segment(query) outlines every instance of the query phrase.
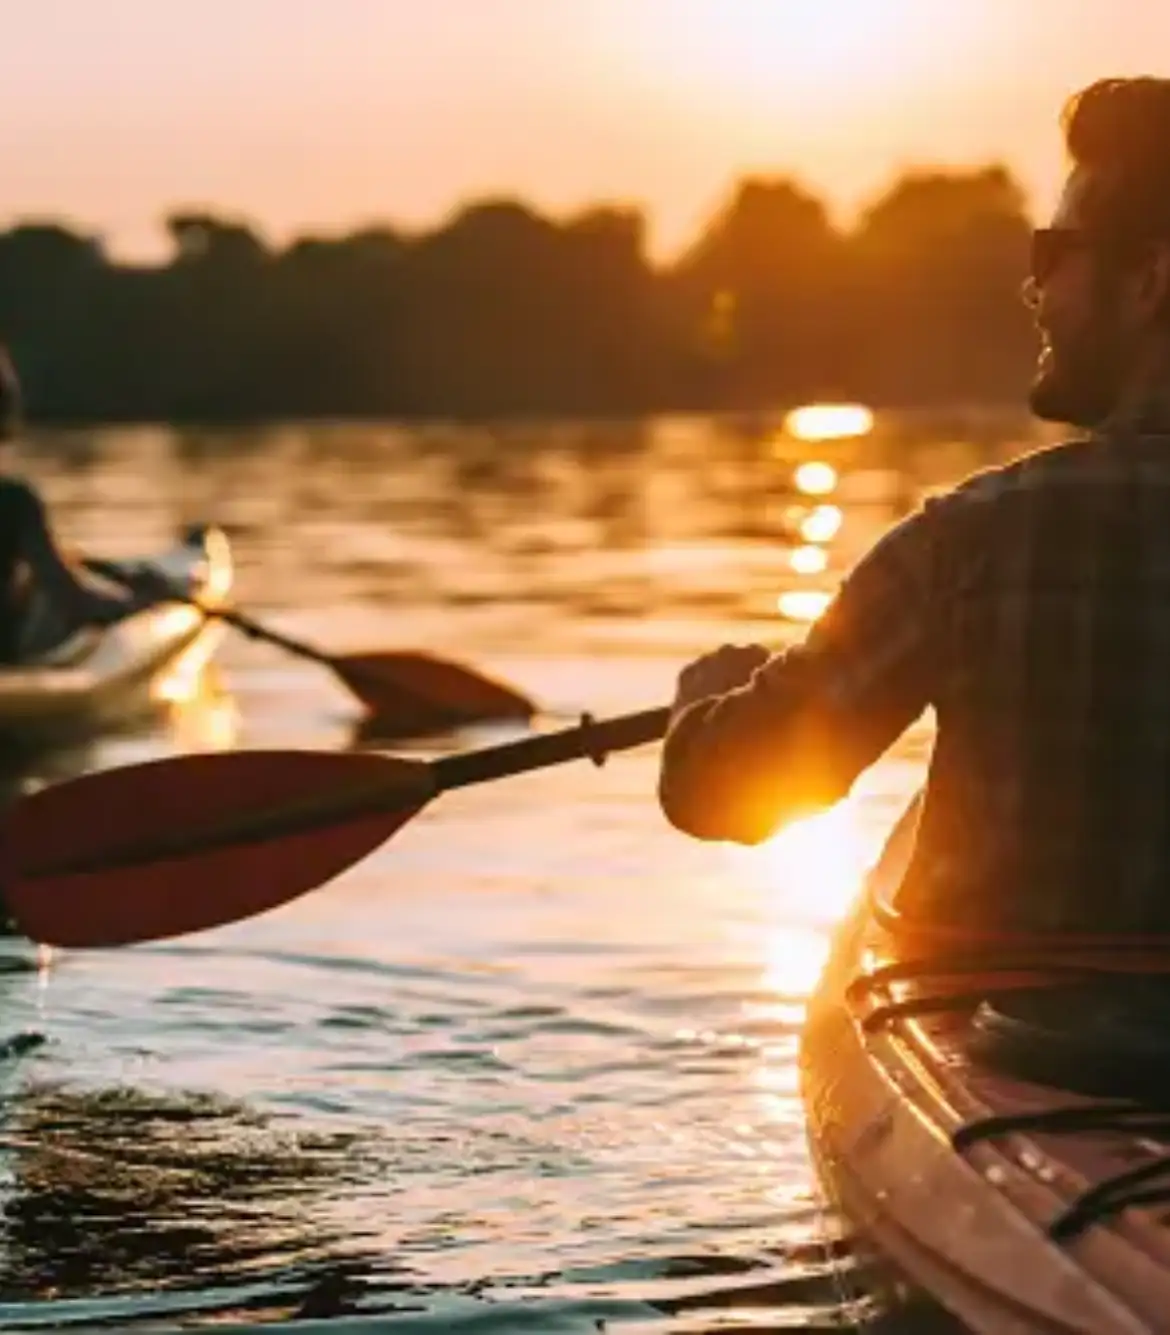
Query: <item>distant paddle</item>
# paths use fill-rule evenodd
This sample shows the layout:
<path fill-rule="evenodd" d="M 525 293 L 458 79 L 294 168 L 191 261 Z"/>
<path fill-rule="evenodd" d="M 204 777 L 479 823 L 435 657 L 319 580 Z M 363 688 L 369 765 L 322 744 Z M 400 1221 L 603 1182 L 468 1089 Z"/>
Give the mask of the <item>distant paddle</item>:
<path fill-rule="evenodd" d="M 429 653 L 401 650 L 333 654 L 271 629 L 238 610 L 203 604 L 150 566 L 133 573 L 110 562 L 90 562 L 103 575 L 131 587 L 195 606 L 251 638 L 331 670 L 378 725 L 378 736 L 386 738 L 416 735 L 473 722 L 531 718 L 537 711 L 532 699 L 483 673 Z"/>
<path fill-rule="evenodd" d="M 6 905 L 19 930 L 34 940 L 67 947 L 107 947 L 176 936 L 240 920 L 285 904 L 339 874 L 390 837 L 441 792 L 589 756 L 599 764 L 606 754 L 656 740 L 665 734 L 670 710 L 660 708 L 610 719 L 428 761 L 368 754 L 262 750 L 181 756 L 95 773 L 49 787 L 18 801 L 0 826 L 0 880 Z"/>
<path fill-rule="evenodd" d="M 238 611 L 209 609 L 212 614 L 249 637 L 278 647 L 291 654 L 330 669 L 377 722 L 381 736 L 403 736 L 472 722 L 531 718 L 537 710 L 533 700 L 507 685 L 474 669 L 429 653 L 401 650 L 386 650 L 334 655 L 273 630 Z"/>

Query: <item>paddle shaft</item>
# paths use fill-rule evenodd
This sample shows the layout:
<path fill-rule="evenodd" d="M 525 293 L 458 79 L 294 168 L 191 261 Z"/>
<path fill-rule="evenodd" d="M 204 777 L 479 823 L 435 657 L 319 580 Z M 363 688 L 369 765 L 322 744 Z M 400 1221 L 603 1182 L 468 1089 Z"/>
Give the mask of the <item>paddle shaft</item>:
<path fill-rule="evenodd" d="M 575 727 L 499 745 L 455 754 L 430 763 L 436 791 L 450 790 L 588 757 L 600 765 L 608 753 L 633 748 L 665 736 L 670 718 L 670 709 L 664 706 L 596 722 L 587 716 Z"/>
<path fill-rule="evenodd" d="M 238 610 L 207 606 L 171 581 L 165 580 L 156 572 L 154 578 L 163 582 L 166 599 L 186 604 L 198 610 L 206 617 L 218 619 L 249 637 L 283 649 L 291 654 L 328 667 L 336 666 L 335 657 L 306 643 L 283 635 L 265 626 Z M 104 577 L 133 589 L 133 579 L 114 562 L 94 558 L 87 561 L 89 566 Z"/>
<path fill-rule="evenodd" d="M 465 719 L 504 717 L 529 717 L 537 711 L 533 702 L 520 693 L 461 666 L 417 653 L 336 655 L 272 629 L 235 608 L 207 605 L 166 579 L 161 583 L 166 598 L 192 606 L 209 618 L 215 618 L 252 639 L 268 644 L 332 671 L 366 709 L 377 717 L 390 718 L 395 709 L 407 711 L 407 730 Z M 100 572 L 133 588 L 132 581 L 111 562 L 90 562 Z"/>
<path fill-rule="evenodd" d="M 263 625 L 237 610 L 208 608 L 194 600 L 188 598 L 184 600 L 199 608 L 206 615 L 215 617 L 253 639 L 271 644 L 295 656 L 329 667 L 336 666 L 335 657 L 306 643 L 290 638 Z"/>
<path fill-rule="evenodd" d="M 631 748 L 663 737 L 669 723 L 670 709 L 660 708 L 599 721 L 586 717 L 573 728 L 427 761 L 385 756 L 382 776 L 365 776 L 351 786 L 336 782 L 311 797 L 268 810 L 245 810 L 211 829 L 165 829 L 146 838 L 139 838 L 115 856 L 124 869 L 246 842 L 264 841 L 358 819 L 399 814 L 404 824 L 441 792 L 588 757 L 600 765 L 609 752 Z M 67 851 L 61 859 L 42 869 L 42 874 L 79 875 L 108 871 L 112 852 L 95 859 L 87 855 L 73 858 Z"/>

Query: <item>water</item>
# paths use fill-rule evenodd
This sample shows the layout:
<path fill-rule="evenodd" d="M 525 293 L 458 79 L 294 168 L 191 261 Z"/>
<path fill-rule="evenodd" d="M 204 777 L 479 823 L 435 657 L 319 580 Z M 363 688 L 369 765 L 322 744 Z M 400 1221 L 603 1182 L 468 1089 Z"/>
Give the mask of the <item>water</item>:
<path fill-rule="evenodd" d="M 0 1064 L 0 1324 L 11 1329 L 66 1323 L 124 1326 L 366 1315 L 376 1330 L 662 1331 L 840 1329 L 865 1314 L 837 1227 L 818 1201 L 806 1158 L 794 1061 L 803 1003 L 825 953 L 825 935 L 921 774 L 930 734 L 923 723 L 834 811 L 752 850 L 693 843 L 669 829 L 654 806 L 654 749 L 452 793 L 330 887 L 265 918 L 173 943 L 35 962 L 26 952 L 1 979 L 6 1033 L 43 1033 L 45 1045 Z M 726 637 L 780 640 L 796 631 L 775 613 L 780 593 L 820 591 L 925 489 L 1019 448 L 1021 435 L 985 424 L 883 424 L 867 442 L 819 449 L 840 468 L 842 521 L 822 576 L 794 575 L 788 559 L 802 515 L 784 485 L 802 448 L 780 449 L 770 425 L 674 421 L 631 427 L 530 427 L 508 433 L 337 426 L 238 434 L 139 430 L 53 438 L 31 459 L 71 540 L 103 554 L 153 550 L 185 523 L 213 517 L 234 537 L 242 604 L 284 630 L 336 647 L 423 646 L 492 671 L 530 691 L 555 714 L 633 709 L 665 701 L 681 663 Z M 272 745 L 367 746 L 344 694 L 320 670 L 235 638 L 221 652 L 219 678 L 157 730 L 109 741 L 58 762 L 58 768 L 114 765 L 171 749 Z M 502 734 L 481 728 L 434 744 L 459 748 Z"/>

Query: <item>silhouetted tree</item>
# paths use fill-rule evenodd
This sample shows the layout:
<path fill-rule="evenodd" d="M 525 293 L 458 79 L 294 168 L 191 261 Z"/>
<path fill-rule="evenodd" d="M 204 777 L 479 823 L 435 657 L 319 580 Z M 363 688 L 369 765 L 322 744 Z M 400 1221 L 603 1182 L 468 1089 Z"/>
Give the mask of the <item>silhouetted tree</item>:
<path fill-rule="evenodd" d="M 1034 336 L 1017 294 L 1026 261 L 1028 225 L 1020 188 L 1002 167 L 978 171 L 914 173 L 893 184 L 846 234 L 833 227 L 822 203 L 790 179 L 741 181 L 681 257 L 658 268 L 647 259 L 644 216 L 630 207 L 599 206 L 557 222 L 512 199 L 484 200 L 465 206 L 433 231 L 411 235 L 383 227 L 272 248 L 247 222 L 199 209 L 178 210 L 165 221 L 173 252 L 163 265 L 147 267 L 111 263 L 99 240 L 53 223 L 26 223 L 0 234 L 0 330 L 23 376 L 30 415 L 42 419 L 205 419 L 365 415 L 409 416 L 610 415 L 674 409 L 765 408 L 829 395 L 903 404 L 1017 399 L 1030 373 Z"/>
<path fill-rule="evenodd" d="M 847 245 L 830 225 L 824 206 L 790 181 L 745 180 L 665 279 L 675 290 L 674 312 L 690 358 L 722 369 L 708 380 L 722 381 L 720 396 L 726 406 L 749 406 L 829 394 L 848 377 L 849 333 L 841 321 Z"/>
<path fill-rule="evenodd" d="M 1004 169 L 995 167 L 964 174 L 915 173 L 900 180 L 863 215 L 852 242 L 857 267 L 853 300 L 862 329 L 863 352 L 856 383 L 862 395 L 874 402 L 925 403 L 1017 397 L 1025 387 L 1034 340 L 1030 318 L 1018 296 L 1026 269 L 1030 228 L 1021 190 Z"/>

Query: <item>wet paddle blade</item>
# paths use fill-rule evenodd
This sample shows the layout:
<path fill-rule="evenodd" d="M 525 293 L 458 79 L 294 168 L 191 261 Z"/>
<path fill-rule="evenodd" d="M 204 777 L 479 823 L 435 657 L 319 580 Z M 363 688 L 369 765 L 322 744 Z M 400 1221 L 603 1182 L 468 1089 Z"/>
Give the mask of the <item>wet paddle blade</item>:
<path fill-rule="evenodd" d="M 368 710 L 382 737 L 403 737 L 474 722 L 530 718 L 537 710 L 531 699 L 507 685 L 463 665 L 425 653 L 408 651 L 388 651 L 343 655 L 332 658 L 332 666 L 339 677 Z"/>
<path fill-rule="evenodd" d="M 273 909 L 317 887 L 363 858 L 418 812 L 434 791 L 426 763 L 369 755 L 279 751 L 256 751 L 176 757 L 89 775 L 42 790 L 17 803 L 0 830 L 0 885 L 8 908 L 19 928 L 34 940 L 71 947 L 106 947 L 176 936 L 226 924 Z"/>

